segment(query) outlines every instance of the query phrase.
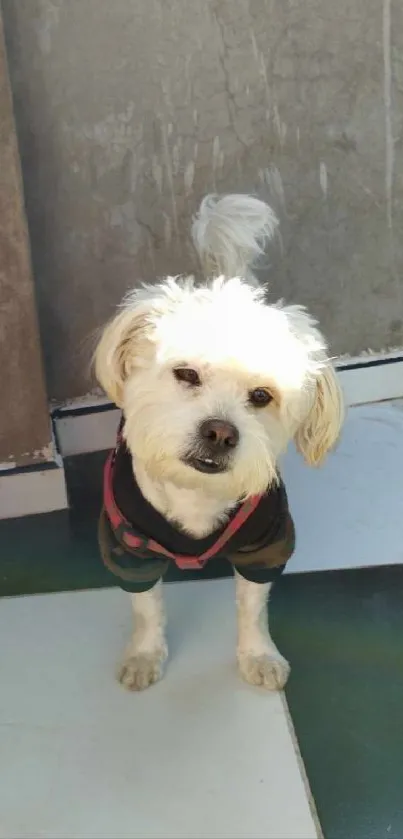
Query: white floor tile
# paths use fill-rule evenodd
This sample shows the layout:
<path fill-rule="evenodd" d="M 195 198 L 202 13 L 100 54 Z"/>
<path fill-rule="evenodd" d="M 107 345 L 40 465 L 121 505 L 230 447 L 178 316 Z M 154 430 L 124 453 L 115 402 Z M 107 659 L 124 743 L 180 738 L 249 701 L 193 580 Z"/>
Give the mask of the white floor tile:
<path fill-rule="evenodd" d="M 296 523 L 297 549 L 286 569 L 287 573 L 397 564 L 403 562 L 402 522 L 403 518 L 403 406 L 401 401 L 350 408 L 339 447 L 322 468 L 317 470 L 307 468 L 300 457 L 291 449 L 285 460 L 283 471 L 291 508 Z"/>
<path fill-rule="evenodd" d="M 53 595 L 3 600 L 0 609 L 0 675 L 0 838 L 5 839 L 90 839 L 182 839 L 315 839 L 316 832 L 292 742 L 281 696 L 253 690 L 239 681 L 234 664 L 234 615 L 232 582 L 228 581 L 166 585 L 172 658 L 164 681 L 143 694 L 128 694 L 114 681 L 114 668 L 130 629 L 129 599 L 119 590 Z"/>

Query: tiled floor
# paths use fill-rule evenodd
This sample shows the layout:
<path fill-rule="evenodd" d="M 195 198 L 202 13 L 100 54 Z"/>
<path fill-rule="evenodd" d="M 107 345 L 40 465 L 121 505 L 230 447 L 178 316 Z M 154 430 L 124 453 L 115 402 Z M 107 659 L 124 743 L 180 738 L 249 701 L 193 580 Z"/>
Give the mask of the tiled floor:
<path fill-rule="evenodd" d="M 141 839 L 215 839 L 315 839 L 317 834 L 292 737 L 284 697 L 253 690 L 239 681 L 234 664 L 234 627 L 233 588 L 230 580 L 166 585 L 170 633 L 171 661 L 165 680 L 142 695 L 127 694 L 114 680 L 114 668 L 130 629 L 129 599 L 116 590 L 62 594 L 3 600 L 0 615 L 0 673 L 0 836 L 4 839 L 27 839 L 33 837 L 115 839 L 132 836 Z"/>
<path fill-rule="evenodd" d="M 129 600 L 117 589 L 4 599 L 0 611 L 0 839 L 166 839 L 259 839 L 314 839 L 317 835 L 283 698 L 251 689 L 238 680 L 234 663 L 234 617 L 232 580 L 167 584 L 171 661 L 165 680 L 142 695 L 127 695 L 114 680 L 113 672 L 130 628 Z M 403 839 L 402 769 L 403 739 L 403 566 L 285 576 L 273 592 L 271 618 L 274 637 L 293 667 L 286 695 L 325 839 Z"/>
<path fill-rule="evenodd" d="M 231 579 L 167 584 L 171 660 L 166 680 L 143 695 L 127 695 L 114 680 L 114 669 L 130 629 L 130 605 L 123 592 L 110 589 L 1 599 L 0 612 L 0 839 L 181 839 L 298 839 L 315 839 L 317 833 L 284 699 L 253 690 L 239 681 L 234 664 L 234 617 Z M 403 661 L 403 408 L 400 402 L 351 409 L 340 447 L 322 471 L 307 470 L 292 451 L 286 459 L 284 473 L 297 528 L 297 551 L 273 595 L 271 610 L 274 637 L 293 667 L 286 695 L 325 839 L 403 839 L 402 755 Z M 72 512 L 0 522 L 0 595 L 106 586 L 107 580 L 98 556 L 96 533 L 102 455 L 72 459 L 67 465 Z M 226 563 L 210 564 L 205 573 L 218 577 L 229 572 Z"/>

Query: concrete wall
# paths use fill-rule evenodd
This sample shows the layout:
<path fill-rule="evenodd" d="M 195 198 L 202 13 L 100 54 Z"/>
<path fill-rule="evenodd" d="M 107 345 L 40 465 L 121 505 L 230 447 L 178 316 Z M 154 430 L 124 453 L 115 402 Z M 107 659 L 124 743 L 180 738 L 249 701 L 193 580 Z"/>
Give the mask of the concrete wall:
<path fill-rule="evenodd" d="M 50 424 L 40 348 L 38 326 L 30 259 L 29 239 L 23 201 L 21 173 L 6 60 L 2 23 L 0 14 L 0 395 L 0 463 L 2 467 L 23 466 L 47 460 L 52 456 Z"/>
<path fill-rule="evenodd" d="M 188 238 L 189 218 L 206 190 L 256 190 L 273 201 L 282 218 L 282 239 L 271 250 L 269 275 L 274 295 L 307 304 L 320 318 L 336 353 L 356 354 L 367 348 L 380 349 L 403 344 L 402 266 L 403 174 L 403 3 L 394 0 L 177 0 L 2 0 L 21 151 L 49 390 L 53 398 L 77 397 L 90 389 L 85 364 L 89 350 L 88 336 L 104 321 L 129 285 L 160 273 L 189 271 L 195 264 Z"/>

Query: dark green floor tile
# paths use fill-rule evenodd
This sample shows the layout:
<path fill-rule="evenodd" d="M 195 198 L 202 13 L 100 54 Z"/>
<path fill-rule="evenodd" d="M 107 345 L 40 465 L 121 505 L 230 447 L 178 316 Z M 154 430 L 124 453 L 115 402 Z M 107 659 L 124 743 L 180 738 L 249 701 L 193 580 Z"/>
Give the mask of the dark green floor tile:
<path fill-rule="evenodd" d="M 101 562 L 97 541 L 97 522 L 102 500 L 102 471 L 106 453 L 96 453 L 66 459 L 65 466 L 70 505 L 70 510 L 16 519 L 0 520 L 0 596 L 6 596 L 103 587 L 117 584 L 115 578 L 108 573 Z M 216 578 L 230 575 L 231 569 L 228 563 L 213 559 L 202 571 L 184 572 L 172 565 L 167 576 L 167 581 Z"/>
<path fill-rule="evenodd" d="M 70 516 L 67 510 L 43 515 L 0 521 L 0 595 L 5 596 L 98 587 L 108 584 L 108 577 L 99 560 L 95 542 L 90 532 L 77 532 L 72 528 Z"/>
<path fill-rule="evenodd" d="M 287 698 L 324 834 L 325 839 L 403 839 L 403 566 L 354 571 L 332 572 L 283 578 L 272 598 L 273 633 L 280 648 L 292 663 L 292 673 L 287 690 Z"/>

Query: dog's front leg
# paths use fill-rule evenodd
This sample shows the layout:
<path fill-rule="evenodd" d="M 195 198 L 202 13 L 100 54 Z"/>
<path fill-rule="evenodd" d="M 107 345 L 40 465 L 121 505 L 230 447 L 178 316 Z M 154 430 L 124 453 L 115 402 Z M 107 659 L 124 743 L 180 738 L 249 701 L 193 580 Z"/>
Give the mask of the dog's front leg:
<path fill-rule="evenodd" d="M 278 690 L 283 688 L 287 680 L 290 670 L 289 664 L 280 654 L 271 638 L 268 627 L 267 605 L 271 584 L 259 584 L 248 581 L 235 571 L 236 583 L 236 591 L 238 634 L 237 656 L 240 673 L 247 682 L 254 685 L 260 685 L 270 690 Z"/>
<path fill-rule="evenodd" d="M 162 583 L 158 582 L 153 588 L 148 591 L 131 595 L 134 620 L 134 631 L 130 642 L 127 648 L 118 676 L 120 681 L 127 689 L 135 691 L 143 690 L 157 681 L 162 677 L 164 664 L 168 654 L 165 636 L 165 618 L 162 593 Z"/>

